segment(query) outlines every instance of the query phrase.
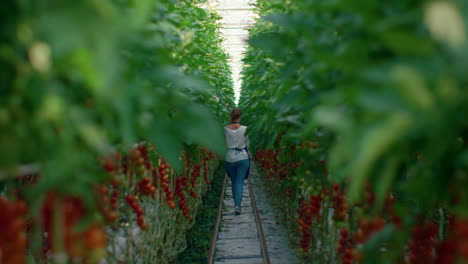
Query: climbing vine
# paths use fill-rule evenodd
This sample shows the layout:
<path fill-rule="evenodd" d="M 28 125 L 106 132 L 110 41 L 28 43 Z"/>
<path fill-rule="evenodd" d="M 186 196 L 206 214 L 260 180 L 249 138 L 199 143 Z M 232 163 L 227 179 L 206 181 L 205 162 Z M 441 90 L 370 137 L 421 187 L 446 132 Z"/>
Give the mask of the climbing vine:
<path fill-rule="evenodd" d="M 265 176 L 266 183 L 272 193 L 287 193 L 287 196 L 275 195 L 278 204 L 285 212 L 284 218 L 294 233 L 293 239 L 298 246 L 302 261 L 309 263 L 453 263 L 468 261 L 465 229 L 468 223 L 467 160 L 466 136 L 468 127 L 465 118 L 468 113 L 466 91 L 468 80 L 465 73 L 468 55 L 468 7 L 465 1 L 307 1 L 260 1 L 256 4 L 261 17 L 250 31 L 250 44 L 245 60 L 241 108 L 247 113 L 245 119 L 256 147 L 256 161 Z"/>

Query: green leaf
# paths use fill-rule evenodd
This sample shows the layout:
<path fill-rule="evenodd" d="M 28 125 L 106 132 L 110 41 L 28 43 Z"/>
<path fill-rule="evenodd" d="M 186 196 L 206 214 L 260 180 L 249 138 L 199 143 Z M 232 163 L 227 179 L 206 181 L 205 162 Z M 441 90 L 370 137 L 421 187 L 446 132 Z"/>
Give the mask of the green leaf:
<path fill-rule="evenodd" d="M 170 130 L 169 120 L 161 120 L 161 119 L 151 127 L 152 132 L 149 138 L 150 142 L 154 144 L 157 152 L 167 159 L 171 166 L 176 170 L 181 170 L 182 166 L 180 159 L 182 148 L 181 140 L 175 132 L 171 128 Z"/>
<path fill-rule="evenodd" d="M 357 150 L 356 157 L 352 162 L 350 166 L 350 172 L 352 180 L 349 189 L 348 195 L 351 201 L 354 202 L 358 199 L 360 191 L 362 191 L 374 162 L 381 158 L 381 156 L 400 140 L 403 135 L 408 131 L 412 120 L 407 115 L 395 113 L 386 120 L 380 122 L 380 123 L 368 128 L 368 129 L 363 136 Z"/>

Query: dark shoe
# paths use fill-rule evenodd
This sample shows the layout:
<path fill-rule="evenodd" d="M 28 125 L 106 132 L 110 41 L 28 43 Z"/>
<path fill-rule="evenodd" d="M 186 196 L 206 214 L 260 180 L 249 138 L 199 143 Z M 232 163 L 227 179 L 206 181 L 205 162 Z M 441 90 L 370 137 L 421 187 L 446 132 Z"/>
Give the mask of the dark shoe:
<path fill-rule="evenodd" d="M 241 213 L 241 207 L 239 206 L 235 206 L 235 215 L 240 215 Z"/>

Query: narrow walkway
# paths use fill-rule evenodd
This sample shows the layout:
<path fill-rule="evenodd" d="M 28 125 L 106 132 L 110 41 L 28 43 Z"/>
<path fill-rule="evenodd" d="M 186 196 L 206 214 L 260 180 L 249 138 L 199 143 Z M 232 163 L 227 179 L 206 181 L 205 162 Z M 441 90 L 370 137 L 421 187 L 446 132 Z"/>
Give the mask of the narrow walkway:
<path fill-rule="evenodd" d="M 261 184 L 261 180 L 255 167 L 253 166 L 251 173 L 251 182 L 255 198 L 262 223 L 263 230 L 268 250 L 269 257 L 272 264 L 294 264 L 299 263 L 295 256 L 294 250 L 289 245 L 286 230 L 278 221 L 278 212 L 272 208 L 268 199 L 267 194 L 263 189 Z"/>
<path fill-rule="evenodd" d="M 260 241 L 248 187 L 248 182 L 245 183 L 242 206 L 242 214 L 238 216 L 234 215 L 233 210 L 234 205 L 233 202 L 230 180 L 228 179 L 226 189 L 226 193 L 223 204 L 222 227 L 217 237 L 216 246 L 215 264 L 264 264 Z M 287 238 L 285 232 L 276 220 L 275 213 L 269 204 L 265 193 L 261 188 L 257 172 L 254 167 L 251 172 L 251 181 L 257 205 L 262 223 L 269 256 L 271 264 L 292 264 L 296 263 L 293 250 L 289 247 Z"/>

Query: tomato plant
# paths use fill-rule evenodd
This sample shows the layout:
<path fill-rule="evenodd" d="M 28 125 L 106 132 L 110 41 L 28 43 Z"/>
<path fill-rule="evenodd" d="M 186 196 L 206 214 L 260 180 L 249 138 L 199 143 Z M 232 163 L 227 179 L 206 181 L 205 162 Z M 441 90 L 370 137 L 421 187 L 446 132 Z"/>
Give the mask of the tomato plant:
<path fill-rule="evenodd" d="M 227 56 L 221 46 L 217 13 L 203 7 L 204 0 L 184 1 L 173 0 L 153 1 L 113 0 L 97 1 L 85 0 L 65 3 L 61 1 L 33 2 L 10 1 L 1 9 L 0 60 L 3 69 L 0 78 L 0 185 L 2 228 L 10 228 L 10 233 L 0 239 L 0 262 L 21 263 L 25 261 L 63 263 L 97 263 L 104 258 L 110 263 L 117 261 L 130 263 L 138 258 L 150 263 L 167 263 L 185 248 L 185 232 L 190 226 L 210 182 L 219 159 L 218 154 L 224 151 L 221 126 L 235 102 Z"/>
<path fill-rule="evenodd" d="M 463 224 L 468 216 L 468 193 L 463 186 L 467 183 L 467 149 L 466 144 L 467 124 L 464 118 L 468 112 L 466 92 L 467 80 L 466 74 L 468 51 L 468 7 L 466 1 L 315 1 L 260 1 L 256 4 L 261 17 L 250 31 L 250 45 L 246 54 L 241 103 L 252 141 L 256 143 L 256 160 L 272 193 L 288 193 L 288 196 L 274 195 L 285 212 L 284 217 L 293 231 L 303 260 L 316 263 L 336 262 L 349 263 L 451 263 L 466 261 L 464 245 L 466 237 L 454 239 L 450 222 Z M 322 197 L 321 215 L 334 216 L 329 220 L 311 221 L 315 214 L 305 213 L 317 195 Z"/>

